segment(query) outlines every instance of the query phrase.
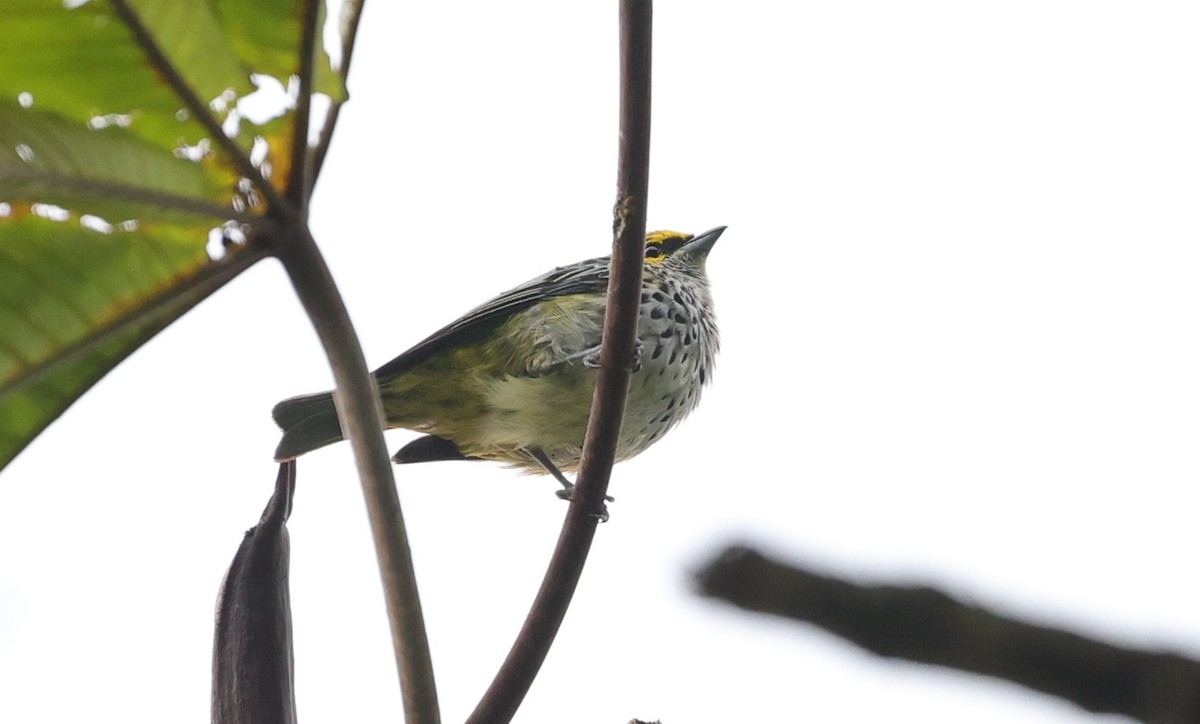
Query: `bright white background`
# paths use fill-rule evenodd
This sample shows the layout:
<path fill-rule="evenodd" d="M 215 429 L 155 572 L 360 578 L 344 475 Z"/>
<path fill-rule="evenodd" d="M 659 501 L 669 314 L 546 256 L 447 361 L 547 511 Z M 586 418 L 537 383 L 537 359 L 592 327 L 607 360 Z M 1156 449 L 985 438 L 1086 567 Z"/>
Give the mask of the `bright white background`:
<path fill-rule="evenodd" d="M 702 3 L 660 1 L 656 12 L 651 228 L 730 228 L 709 259 L 725 344 L 713 385 L 697 413 L 659 446 L 614 471 L 612 521 L 601 528 L 574 606 L 518 721 L 608 723 L 660 718 L 665 722 L 779 721 L 1066 722 L 1090 720 L 1074 708 L 999 682 L 877 660 L 814 629 L 746 616 L 689 594 L 687 571 L 731 538 L 758 541 L 789 557 L 862 580 L 928 582 L 1009 613 L 1122 642 L 1200 655 L 1200 454 L 1200 43 L 1200 10 L 1193 3 L 1035 2 Z M 87 394 L 0 476 L 0 721 L 206 721 L 213 597 L 244 530 L 256 522 L 274 481 L 272 403 L 330 384 L 325 360 L 277 264 L 257 266 L 145 347 Z M 391 3 L 368 1 L 343 120 L 313 206 L 313 223 L 374 366 L 477 303 L 552 266 L 607 252 L 616 171 L 616 3 Z M 483 464 L 440 464 L 397 469 L 427 616 L 446 722 L 465 717 L 502 659 L 535 591 L 565 510 L 551 482 Z M 291 527 L 299 715 L 307 722 L 398 721 L 399 701 L 375 563 L 348 448 L 343 445 L 303 458 Z"/>

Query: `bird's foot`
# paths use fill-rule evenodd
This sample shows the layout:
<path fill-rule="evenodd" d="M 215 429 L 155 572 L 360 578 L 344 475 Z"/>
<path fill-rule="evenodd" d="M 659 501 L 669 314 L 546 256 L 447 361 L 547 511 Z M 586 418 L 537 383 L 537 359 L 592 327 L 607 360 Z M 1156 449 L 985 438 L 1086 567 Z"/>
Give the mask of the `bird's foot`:
<path fill-rule="evenodd" d="M 554 492 L 557 498 L 568 501 L 574 500 L 574 491 L 576 486 L 572 483 L 566 483 L 562 489 Z M 605 502 L 615 502 L 615 498 L 613 496 L 605 494 Z"/>
<path fill-rule="evenodd" d="M 582 358 L 585 367 L 592 369 L 598 369 L 600 366 L 600 345 L 587 350 L 583 353 Z M 631 363 L 631 372 L 637 372 L 641 369 L 642 363 L 642 353 L 644 346 L 643 342 L 639 337 L 635 341 L 635 346 Z"/>
<path fill-rule="evenodd" d="M 563 500 L 570 501 L 574 499 L 575 484 L 569 480 L 565 476 L 540 448 L 528 448 L 527 453 L 537 462 L 553 477 L 562 485 L 562 489 L 555 492 L 556 496 Z M 602 506 L 600 512 L 591 514 L 601 522 L 605 522 L 610 518 L 606 506 Z M 615 498 L 609 495 L 605 495 L 605 502 L 615 502 Z"/>
<path fill-rule="evenodd" d="M 566 487 L 555 492 L 555 495 L 562 500 L 573 501 L 576 485 L 568 483 Z M 610 517 L 606 504 L 602 504 L 599 511 L 590 515 L 597 519 L 600 523 L 604 523 L 608 521 Z M 615 498 L 606 494 L 605 499 L 608 502 L 614 502 Z"/>

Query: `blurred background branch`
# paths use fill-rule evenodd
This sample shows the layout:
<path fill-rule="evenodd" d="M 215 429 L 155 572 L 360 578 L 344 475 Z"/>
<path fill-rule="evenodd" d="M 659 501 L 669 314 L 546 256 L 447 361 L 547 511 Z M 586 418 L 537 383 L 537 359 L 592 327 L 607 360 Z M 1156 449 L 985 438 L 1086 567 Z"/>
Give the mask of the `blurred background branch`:
<path fill-rule="evenodd" d="M 746 609 L 811 623 L 880 656 L 930 664 L 1003 679 L 1071 702 L 1091 712 L 1121 714 L 1147 722 L 1178 724 L 1200 721 L 1200 662 L 1172 653 L 1122 647 L 1090 639 L 1071 632 L 1015 620 L 976 605 L 967 604 L 933 588 L 859 584 L 782 563 L 746 546 L 730 546 L 696 574 L 700 593 Z"/>

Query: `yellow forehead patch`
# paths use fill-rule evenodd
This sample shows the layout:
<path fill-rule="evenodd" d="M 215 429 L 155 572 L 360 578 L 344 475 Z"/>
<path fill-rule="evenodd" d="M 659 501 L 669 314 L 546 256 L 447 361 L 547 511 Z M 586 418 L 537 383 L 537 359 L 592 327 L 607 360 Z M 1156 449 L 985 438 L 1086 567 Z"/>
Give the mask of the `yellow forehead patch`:
<path fill-rule="evenodd" d="M 687 242 L 692 239 L 694 235 L 683 232 L 664 230 L 648 233 L 646 237 L 646 251 L 645 262 L 658 263 L 663 261 L 672 253 L 677 250 Z"/>

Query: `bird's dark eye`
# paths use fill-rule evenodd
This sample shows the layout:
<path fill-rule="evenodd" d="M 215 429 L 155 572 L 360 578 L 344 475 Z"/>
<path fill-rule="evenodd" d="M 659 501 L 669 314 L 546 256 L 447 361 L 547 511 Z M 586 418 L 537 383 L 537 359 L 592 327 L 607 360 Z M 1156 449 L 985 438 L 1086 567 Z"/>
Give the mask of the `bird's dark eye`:
<path fill-rule="evenodd" d="M 645 257 L 648 259 L 657 257 L 662 255 L 661 245 L 656 243 L 647 244 L 646 248 Z"/>

